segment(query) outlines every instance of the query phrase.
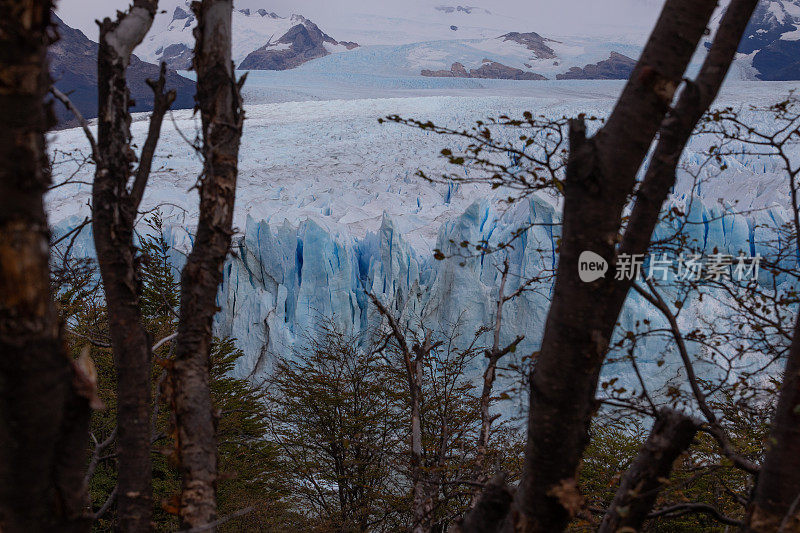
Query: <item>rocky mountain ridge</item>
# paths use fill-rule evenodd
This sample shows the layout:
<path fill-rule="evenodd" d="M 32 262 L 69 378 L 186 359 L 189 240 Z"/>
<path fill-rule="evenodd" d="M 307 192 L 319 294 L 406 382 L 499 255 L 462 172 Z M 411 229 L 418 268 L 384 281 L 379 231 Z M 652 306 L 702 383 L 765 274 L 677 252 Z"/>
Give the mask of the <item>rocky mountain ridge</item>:
<path fill-rule="evenodd" d="M 606 79 L 611 80 L 628 78 L 636 64 L 636 60 L 616 52 L 611 52 L 608 59 L 593 64 L 589 64 L 582 68 L 578 67 L 571 67 L 566 73 L 557 75 L 556 79 L 560 80 L 577 79 L 581 79 L 588 80 L 592 79 L 599 80 Z"/>
<path fill-rule="evenodd" d="M 463 64 L 457 62 L 453 63 L 450 70 L 432 70 L 422 69 L 421 75 L 427 77 L 444 77 L 467 78 L 492 79 L 525 80 L 546 80 L 547 78 L 539 74 L 508 66 L 489 59 L 484 59 L 480 67 L 467 71 Z"/>
<path fill-rule="evenodd" d="M 285 70 L 294 68 L 308 61 L 329 55 L 332 47 L 344 47 L 347 51 L 358 47 L 358 43 L 350 42 L 339 42 L 320 30 L 318 26 L 309 20 L 302 17 L 293 15 L 299 22 L 288 30 L 285 34 L 275 41 L 269 41 L 263 46 L 247 55 L 237 68 L 244 70 Z"/>
<path fill-rule="evenodd" d="M 98 44 L 92 41 L 80 31 L 66 25 L 54 12 L 52 16 L 60 38 L 48 48 L 51 75 L 54 85 L 62 92 L 67 94 L 85 118 L 97 117 L 97 60 Z M 133 54 L 127 73 L 131 96 L 134 102 L 131 108 L 133 112 L 150 111 L 153 104 L 153 92 L 146 83 L 146 79 L 157 79 L 159 75 L 159 66 L 143 61 Z M 176 90 L 177 96 L 172 108 L 177 109 L 193 108 L 194 104 L 195 82 L 181 76 L 171 68 L 167 73 L 167 87 Z M 68 127 L 78 125 L 73 116 L 59 102 L 54 107 L 58 123 L 57 127 Z"/>
<path fill-rule="evenodd" d="M 755 78 L 766 81 L 787 81 L 800 79 L 800 0 L 762 0 L 751 18 L 739 48 L 739 53 L 751 61 L 751 67 L 756 70 Z"/>

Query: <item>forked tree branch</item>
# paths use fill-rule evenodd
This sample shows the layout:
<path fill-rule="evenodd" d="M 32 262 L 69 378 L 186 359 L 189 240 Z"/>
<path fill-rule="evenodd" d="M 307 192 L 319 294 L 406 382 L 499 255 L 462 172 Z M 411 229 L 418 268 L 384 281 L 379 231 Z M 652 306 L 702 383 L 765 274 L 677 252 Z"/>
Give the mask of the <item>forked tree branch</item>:
<path fill-rule="evenodd" d="M 678 456 L 688 449 L 699 427 L 695 420 L 677 411 L 664 410 L 660 412 L 646 441 L 631 465 L 625 473 L 613 500 L 601 523 L 598 533 L 614 533 L 618 531 L 640 531 L 642 525 L 648 516 L 661 488 L 671 472 L 673 463 Z"/>
<path fill-rule="evenodd" d="M 147 80 L 147 84 L 152 88 L 154 95 L 154 104 L 150 119 L 147 137 L 143 146 L 138 167 L 135 174 L 135 179 L 130 194 L 130 200 L 137 211 L 142 200 L 151 170 L 153 159 L 160 135 L 163 119 L 176 97 L 176 93 L 174 89 L 165 92 L 166 82 L 166 63 L 162 62 L 158 80 Z"/>
<path fill-rule="evenodd" d="M 96 163 L 99 162 L 99 153 L 96 141 L 90 129 L 87 121 L 79 110 L 69 98 L 69 97 L 54 86 L 50 86 L 50 93 L 65 106 L 75 117 L 83 131 L 90 145 L 93 159 Z"/>
<path fill-rule="evenodd" d="M 712 44 L 696 79 L 692 82 L 687 82 L 675 106 L 661 125 L 658 141 L 641 185 L 637 191 L 636 200 L 620 248 L 620 254 L 644 254 L 648 247 L 663 204 L 675 182 L 677 168 L 682 153 L 700 119 L 716 98 L 728 72 L 746 27 L 759 0 L 732 0 L 723 16 Z"/>
<path fill-rule="evenodd" d="M 669 324 L 669 328 L 674 339 L 687 376 L 687 380 L 700 409 L 709 425 L 709 432 L 719 444 L 724 455 L 731 460 L 736 467 L 750 474 L 758 474 L 760 468 L 738 453 L 731 442 L 726 432 L 708 403 L 705 395 L 700 387 L 685 341 L 674 314 L 658 292 L 651 280 L 647 282 L 649 291 L 644 289 L 641 285 L 633 283 L 634 290 L 655 307 L 662 314 Z"/>

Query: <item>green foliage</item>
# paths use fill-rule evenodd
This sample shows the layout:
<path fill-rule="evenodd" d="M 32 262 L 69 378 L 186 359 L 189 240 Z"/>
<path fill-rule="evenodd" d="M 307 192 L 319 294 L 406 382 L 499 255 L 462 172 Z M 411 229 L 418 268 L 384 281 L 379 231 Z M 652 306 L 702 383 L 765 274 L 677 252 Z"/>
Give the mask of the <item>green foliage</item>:
<path fill-rule="evenodd" d="M 592 426 L 590 434 L 590 442 L 585 453 L 580 472 L 580 485 L 589 507 L 602 509 L 606 509 L 612 501 L 620 478 L 629 467 L 646 437 L 646 430 L 635 420 L 618 421 L 601 419 Z"/>
<path fill-rule="evenodd" d="M 382 531 L 397 521 L 403 490 L 397 475 L 393 474 L 396 458 L 401 454 L 406 425 L 402 415 L 402 384 L 397 381 L 397 375 L 380 355 L 371 350 L 358 348 L 359 340 L 330 328 L 291 359 L 277 359 L 269 386 L 270 436 L 283 450 L 287 474 L 292 477 L 293 497 L 298 508 L 305 509 L 309 529 L 316 531 Z"/>
<path fill-rule="evenodd" d="M 174 330 L 176 322 L 176 311 L 179 306 L 180 285 L 178 280 L 179 276 L 170 259 L 170 247 L 163 235 L 164 229 L 163 222 L 159 213 L 155 212 L 145 221 L 149 230 L 147 234 L 140 236 L 141 296 L 141 310 L 149 330 L 160 332 Z"/>
<path fill-rule="evenodd" d="M 220 478 L 217 486 L 220 517 L 244 510 L 250 511 L 220 527 L 220 531 L 305 531 L 330 532 L 401 531 L 410 523 L 409 440 L 410 436 L 409 391 L 400 356 L 391 342 L 371 344 L 330 327 L 288 358 L 276 358 L 269 381 L 261 385 L 231 375 L 241 353 L 230 339 L 213 339 L 210 373 L 212 398 L 218 417 L 217 431 Z M 482 350 L 476 348 L 460 351 L 445 342 L 423 361 L 421 414 L 424 472 L 439 484 L 435 510 L 437 527 L 443 528 L 467 510 L 474 488 L 463 480 L 475 479 L 475 446 L 480 423 L 476 385 L 471 372 Z M 91 262 L 63 260 L 53 284 L 74 356 L 88 346 L 97 369 L 99 395 L 107 408 L 92 415 L 90 496 L 94 513 L 108 500 L 116 485 L 116 461 L 113 435 L 116 425 L 116 380 L 112 354 L 108 347 L 107 316 L 96 269 Z M 569 528 L 573 531 L 594 531 L 612 500 L 620 480 L 646 438 L 648 427 L 637 417 L 612 418 L 603 412 L 595 419 L 579 475 L 586 506 Z M 690 450 L 679 459 L 656 504 L 656 510 L 687 502 L 706 503 L 735 520 L 742 519 L 752 480 L 722 455 L 715 440 L 701 431 Z M 176 330 L 179 286 L 161 221 L 157 215 L 148 220 L 150 231 L 140 239 L 141 305 L 145 326 L 154 340 L 164 339 Z M 152 377 L 154 404 L 153 452 L 154 530 L 176 531 L 175 500 L 181 480 L 172 460 L 175 444 L 171 435 L 170 414 L 158 398 L 172 351 L 172 342 L 166 341 L 154 354 Z M 735 449 L 753 463 L 760 463 L 768 433 L 770 402 L 745 402 L 734 388 L 720 390 L 708 400 L 720 417 Z M 511 483 L 520 479 L 524 449 L 524 430 L 497 422 L 493 429 L 486 464 L 507 473 Z M 708 514 L 676 513 L 648 521 L 645 532 L 722 532 L 725 527 Z M 111 530 L 114 518 L 113 504 L 94 524 L 95 531 Z"/>
<path fill-rule="evenodd" d="M 282 531 L 295 520 L 282 503 L 286 491 L 279 470 L 278 448 L 265 438 L 267 414 L 262 389 L 245 380 L 230 377 L 236 361 L 242 354 L 230 339 L 214 339 L 211 355 L 210 382 L 213 403 L 218 416 L 217 432 L 219 461 L 218 502 L 220 517 L 251 507 L 250 512 L 221 526 L 220 531 Z M 63 320 L 68 324 L 74 356 L 87 345 L 97 370 L 99 395 L 107 407 L 93 414 L 90 428 L 92 440 L 89 461 L 96 462 L 89 488 L 93 511 L 97 512 L 111 496 L 116 484 L 116 466 L 113 436 L 116 426 L 116 380 L 112 354 L 107 345 L 107 316 L 95 266 L 91 262 L 67 260 L 54 278 Z M 163 236 L 163 224 L 157 213 L 147 220 L 149 231 L 140 237 L 141 309 L 145 326 L 152 339 L 161 340 L 176 331 L 179 290 L 175 269 L 170 260 L 170 248 Z M 172 460 L 174 444 L 170 429 L 170 414 L 160 401 L 160 386 L 166 375 L 165 367 L 172 355 L 172 343 L 167 341 L 155 352 L 152 379 L 154 405 L 153 454 L 154 530 L 159 531 L 176 531 L 178 524 L 174 513 L 175 499 L 180 489 L 180 478 Z M 113 525 L 114 505 L 93 524 L 96 531 L 110 531 Z M 97 448 L 107 438 L 109 446 Z"/>
<path fill-rule="evenodd" d="M 654 507 L 654 511 L 690 502 L 711 505 L 726 517 L 742 521 L 745 511 L 744 505 L 752 488 L 752 481 L 748 475 L 736 468 L 721 453 L 715 440 L 705 432 L 700 432 L 689 450 L 678 459 Z M 587 511 L 573 521 L 569 531 L 582 532 L 595 531 L 605 511 L 609 506 L 619 485 L 619 481 L 634 459 L 647 437 L 648 428 L 636 417 L 613 418 L 602 413 L 594 421 L 590 434 L 591 440 L 586 450 L 580 469 L 580 485 Z M 754 411 L 738 409 L 730 397 L 723 397 L 723 403 L 714 404 L 726 416 L 726 428 L 733 444 L 745 457 L 757 464 L 761 459 L 768 430 L 769 409 Z M 727 527 L 706 513 L 673 513 L 647 521 L 642 531 L 664 533 L 722 533 Z"/>

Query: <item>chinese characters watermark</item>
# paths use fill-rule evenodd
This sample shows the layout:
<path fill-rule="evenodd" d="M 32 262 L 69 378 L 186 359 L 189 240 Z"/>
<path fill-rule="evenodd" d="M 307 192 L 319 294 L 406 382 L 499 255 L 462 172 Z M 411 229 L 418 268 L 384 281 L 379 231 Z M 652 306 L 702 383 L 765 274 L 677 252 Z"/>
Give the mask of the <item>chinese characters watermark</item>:
<path fill-rule="evenodd" d="M 620 254 L 615 265 L 615 280 L 639 280 L 643 279 L 665 281 L 669 280 L 686 281 L 718 281 L 725 280 L 748 281 L 757 279 L 762 258 L 759 254 L 748 256 L 741 253 L 737 256 L 715 252 L 709 255 L 693 254 L 681 254 L 673 258 L 668 257 L 667 254 Z M 609 268 L 607 261 L 596 253 L 586 250 L 579 256 L 579 278 L 585 282 L 592 282 L 604 276 Z"/>

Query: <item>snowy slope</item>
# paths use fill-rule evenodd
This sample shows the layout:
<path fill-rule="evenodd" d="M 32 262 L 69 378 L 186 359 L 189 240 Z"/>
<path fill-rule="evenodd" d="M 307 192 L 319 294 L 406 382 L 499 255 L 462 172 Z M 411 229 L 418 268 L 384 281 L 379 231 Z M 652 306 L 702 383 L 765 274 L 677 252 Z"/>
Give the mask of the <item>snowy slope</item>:
<path fill-rule="evenodd" d="M 663 0 L 562 0 L 556 3 L 549 0 L 530 0 L 523 2 L 512 0 L 477 0 L 469 3 L 444 0 L 405 0 L 401 2 L 386 0 L 331 2 L 327 0 L 272 0 L 268 8 L 282 14 L 297 12 L 309 17 L 332 35 L 354 40 L 363 45 L 395 45 L 452 39 L 478 39 L 493 38 L 512 31 L 526 32 L 535 31 L 543 35 L 575 35 L 610 38 L 617 41 L 642 43 L 656 19 Z M 238 0 L 237 7 L 255 8 L 264 6 L 263 0 Z"/>
<path fill-rule="evenodd" d="M 501 37 L 510 32 L 546 31 L 538 25 L 479 8 L 471 9 L 469 13 L 455 5 L 452 12 L 432 7 L 421 14 L 402 17 L 357 14 L 349 19 L 351 23 L 360 25 L 363 30 L 349 29 L 335 33 L 332 37 L 358 41 L 362 38 L 374 45 L 329 57 L 310 61 L 307 65 L 316 71 L 359 73 L 380 71 L 388 75 L 419 75 L 422 69 L 449 69 L 452 62 L 462 62 L 468 69 L 478 67 L 487 58 L 511 67 L 541 74 L 551 79 L 573 67 L 580 67 L 606 59 L 612 51 L 636 58 L 640 49 L 640 36 L 613 39 L 542 34 L 557 57 L 541 57 L 521 43 Z M 149 34 L 137 51 L 145 60 L 156 62 L 164 60 L 173 68 L 184 70 L 190 68 L 195 20 L 189 6 L 189 0 L 170 0 L 160 4 L 160 11 Z M 279 15 L 262 7 L 240 8 L 233 12 L 234 41 L 233 46 L 234 63 L 239 64 L 252 52 L 269 43 L 277 43 L 295 24 L 312 25 L 313 15 L 308 19 L 298 14 Z M 324 43 L 329 53 L 348 51 L 348 46 Z M 290 45 L 272 44 L 274 50 Z M 332 32 L 325 25 L 319 24 L 323 31 Z"/>
<path fill-rule="evenodd" d="M 158 62 L 169 57 L 177 57 L 178 61 L 171 64 L 172 67 L 185 70 L 189 68 L 191 57 L 190 52 L 194 45 L 193 29 L 197 23 L 190 8 L 191 0 L 162 0 L 159 4 L 159 12 L 148 35 L 136 51 L 144 60 Z M 233 10 L 233 59 L 235 64 L 239 63 L 250 53 L 269 42 L 278 40 L 294 26 L 300 24 L 306 25 L 309 21 L 305 17 L 295 14 L 281 16 L 262 7 L 252 9 L 244 8 Z M 329 52 L 347 51 L 346 47 L 330 46 Z"/>
<path fill-rule="evenodd" d="M 504 40 L 498 35 L 486 39 L 433 41 L 396 46 L 380 46 L 364 47 L 346 54 L 326 57 L 307 64 L 303 68 L 316 72 L 381 73 L 387 75 L 419 75 L 422 69 L 436 70 L 449 69 L 454 62 L 462 63 L 467 69 L 479 67 L 484 59 L 488 58 L 506 65 L 543 75 L 550 79 L 555 79 L 556 75 L 567 71 L 571 67 L 580 67 L 608 58 L 612 51 L 637 58 L 640 50 L 638 46 L 613 41 L 582 38 L 549 37 L 548 45 L 555 51 L 556 58 L 539 58 L 530 50 L 518 43 Z"/>
<path fill-rule="evenodd" d="M 636 60 L 658 15 L 663 0 L 565 0 L 555 3 L 538 0 L 522 3 L 505 0 L 465 5 L 437 0 L 410 0 L 400 3 L 384 1 L 339 3 L 322 0 L 289 1 L 237 0 L 233 15 L 234 37 L 234 60 L 238 65 L 252 52 L 281 39 L 291 27 L 312 21 L 326 34 L 339 41 L 356 42 L 363 47 L 356 58 L 315 59 L 309 62 L 318 70 L 326 69 L 332 73 L 359 73 L 378 70 L 389 75 L 419 75 L 422 70 L 448 70 L 454 62 L 462 63 L 468 70 L 480 67 L 484 58 L 552 79 L 573 67 L 582 68 L 608 59 L 612 51 Z M 747 31 L 731 74 L 732 79 L 788 80 L 800 77 L 800 0 L 762 0 Z M 171 67 L 181 70 L 190 67 L 194 20 L 187 0 L 162 0 L 153 29 L 136 52 L 147 62 L 166 60 Z M 550 40 L 557 57 L 549 59 L 536 58 L 523 45 L 499 38 L 510 32 L 535 32 Z M 70 12 L 67 5 L 86 0 L 63 0 L 60 12 L 68 23 L 82 27 L 78 15 Z M 344 52 L 353 47 L 325 43 L 326 52 Z M 713 33 L 726 7 L 723 1 L 710 26 Z M 274 44 L 276 52 L 289 44 Z M 695 65 L 703 58 L 698 54 Z"/>
<path fill-rule="evenodd" d="M 764 80 L 800 80 L 800 0 L 761 0 L 746 29 L 738 51 L 739 52 L 735 66 L 742 77 Z M 722 16 L 721 10 L 712 22 L 712 28 L 717 27 Z"/>

